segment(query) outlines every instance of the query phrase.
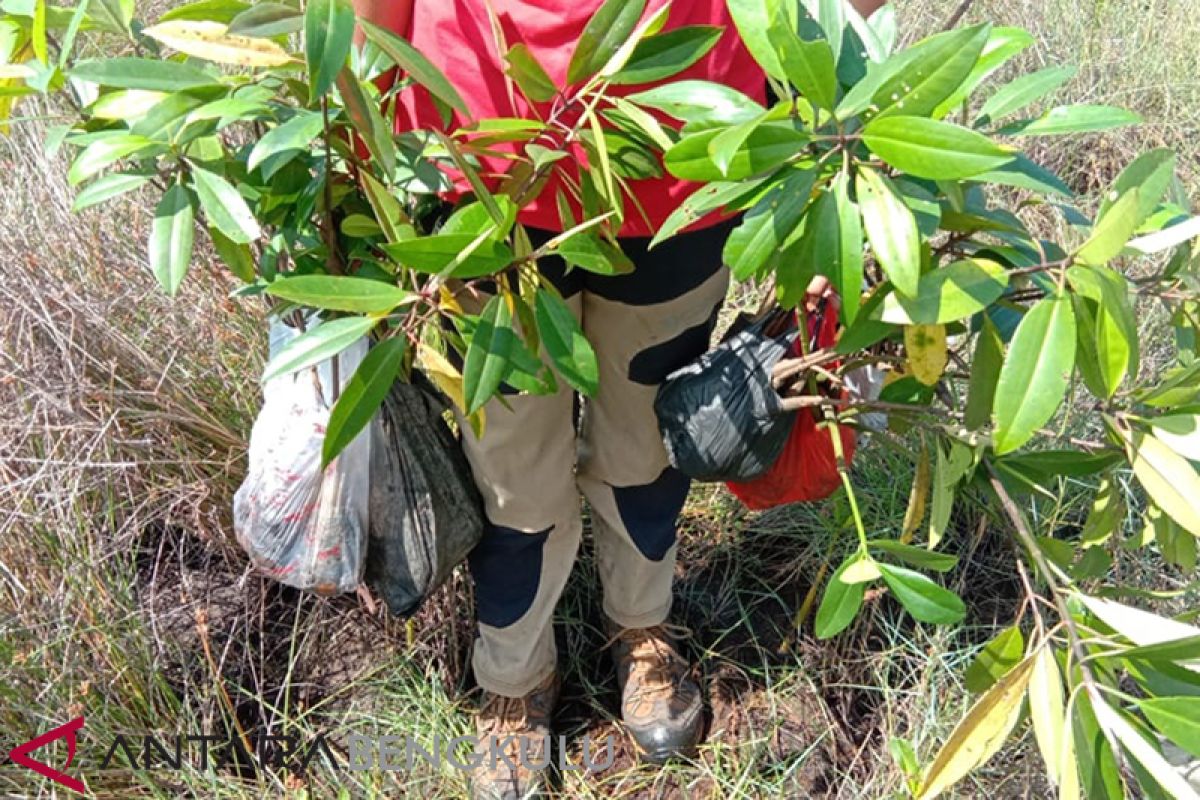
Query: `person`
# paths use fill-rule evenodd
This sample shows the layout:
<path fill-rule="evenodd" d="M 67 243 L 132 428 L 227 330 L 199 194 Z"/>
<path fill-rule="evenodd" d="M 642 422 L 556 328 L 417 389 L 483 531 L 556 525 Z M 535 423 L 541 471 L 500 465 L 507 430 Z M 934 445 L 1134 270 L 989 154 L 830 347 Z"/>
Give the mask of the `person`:
<path fill-rule="evenodd" d="M 737 220 L 712 215 L 650 250 L 649 237 L 695 186 L 666 176 L 633 183 L 644 214 L 627 213 L 618 237 L 634 268 L 630 274 L 607 276 L 567 268 L 557 257 L 542 259 L 538 267 L 561 292 L 595 350 L 600 372 L 597 393 L 579 406 L 568 386 L 551 395 L 510 395 L 486 404 L 486 428 L 481 438 L 463 424 L 463 446 L 484 500 L 487 522 L 483 538 L 467 560 L 475 584 L 478 633 L 471 664 L 483 696 L 476 724 L 481 743 L 494 736 L 526 747 L 525 758 L 484 758 L 471 776 L 474 798 L 539 797 L 545 774 L 526 765 L 547 763 L 551 716 L 559 687 L 552 619 L 582 538 L 580 491 L 587 500 L 602 592 L 603 628 L 609 636 L 621 694 L 621 718 L 644 760 L 659 762 L 695 750 L 703 728 L 702 694 L 673 638 L 669 617 L 675 568 L 677 520 L 689 491 L 689 479 L 669 465 L 652 408 L 656 390 L 666 375 L 705 352 L 730 280 L 720 257 L 725 239 Z M 452 80 L 475 119 L 529 116 L 525 99 L 508 91 L 494 26 L 498 26 L 508 47 L 523 42 L 560 87 L 575 45 L 602 0 L 353 0 L 358 16 L 404 36 Z M 698 24 L 723 26 L 721 38 L 708 54 L 674 79 L 698 78 L 728 85 L 764 102 L 766 79 L 739 39 L 723 0 L 674 0 L 665 29 Z M 536 246 L 562 230 L 553 191 L 546 190 L 519 213 Z M 410 87 L 400 97 L 396 124 L 401 129 L 441 127 L 440 113 L 421 87 Z M 855 0 L 864 13 L 884 0 Z M 655 13 L 667 0 L 649 0 L 645 14 Z"/>

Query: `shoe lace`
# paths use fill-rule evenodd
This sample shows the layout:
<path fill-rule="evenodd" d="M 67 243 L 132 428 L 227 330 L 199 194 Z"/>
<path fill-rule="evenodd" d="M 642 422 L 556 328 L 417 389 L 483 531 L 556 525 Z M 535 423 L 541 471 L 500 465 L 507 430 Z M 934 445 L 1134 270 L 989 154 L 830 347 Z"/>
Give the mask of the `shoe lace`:
<path fill-rule="evenodd" d="M 482 728 L 488 733 L 498 735 L 522 732 L 528 728 L 529 708 L 527 696 L 513 697 L 490 693 L 480 710 Z"/>
<path fill-rule="evenodd" d="M 670 641 L 671 637 L 680 638 L 690 636 L 691 632 L 687 627 L 665 622 L 650 627 L 621 629 L 610 637 L 605 648 L 620 641 L 626 645 L 632 673 L 639 673 L 643 696 L 668 696 L 673 693 L 686 674 L 685 663 Z"/>

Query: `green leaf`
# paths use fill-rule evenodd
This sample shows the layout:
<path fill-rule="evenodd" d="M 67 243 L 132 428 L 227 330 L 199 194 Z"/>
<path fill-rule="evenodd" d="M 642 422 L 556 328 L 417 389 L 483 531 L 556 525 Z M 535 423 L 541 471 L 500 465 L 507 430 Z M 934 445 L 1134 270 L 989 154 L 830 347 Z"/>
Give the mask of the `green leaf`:
<path fill-rule="evenodd" d="M 584 232 L 570 237 L 559 244 L 555 251 L 568 264 L 597 274 L 606 275 L 628 274 L 634 271 L 634 264 L 620 249 L 609 242 L 589 232 Z"/>
<path fill-rule="evenodd" d="M 1140 124 L 1143 120 L 1138 114 L 1121 108 L 1099 105 L 1075 105 L 1052 108 L 1036 119 L 1024 120 L 1005 126 L 996 132 L 1006 135 L 1017 135 L 1034 136 L 1103 131 L 1119 127 Z"/>
<path fill-rule="evenodd" d="M 222 23 L 228 23 L 236 17 L 250 8 L 249 4 L 238 0 L 197 0 L 199 1 L 181 5 L 168 9 L 158 18 L 159 22 L 178 20 L 201 21 L 214 21 Z"/>
<path fill-rule="evenodd" d="M 366 144 L 371 156 L 379 166 L 385 176 L 393 176 L 396 169 L 396 151 L 393 139 L 391 122 L 383 119 L 378 101 L 368 95 L 350 68 L 344 67 L 339 73 L 335 81 L 348 117 L 356 130 Z"/>
<path fill-rule="evenodd" d="M 574 84 L 593 76 L 604 67 L 633 32 L 645 8 L 645 0 L 605 0 L 591 17 L 576 45 L 568 66 L 567 77 L 568 84 Z"/>
<path fill-rule="evenodd" d="M 1015 625 L 1003 630 L 984 647 L 968 667 L 964 675 L 964 682 L 968 690 L 974 693 L 980 693 L 986 691 L 1013 668 L 1022 661 L 1025 643 L 1020 627 Z"/>
<path fill-rule="evenodd" d="M 822 39 L 807 42 L 800 39 L 786 19 L 781 9 L 767 32 L 770 43 L 774 48 L 787 78 L 805 99 L 819 107 L 831 111 L 835 108 L 837 100 L 837 79 L 834 55 L 828 43 Z"/>
<path fill-rule="evenodd" d="M 209 222 L 233 242 L 246 244 L 260 238 L 261 230 L 256 219 L 237 189 L 222 177 L 192 164 L 189 171 L 193 181 L 193 187 Z"/>
<path fill-rule="evenodd" d="M 840 580 L 848 568 L 858 561 L 859 557 L 855 554 L 848 558 L 828 580 L 823 597 L 815 618 L 815 633 L 819 639 L 831 638 L 846 629 L 858 613 L 862 605 L 866 585 L 862 583 L 848 584 Z"/>
<path fill-rule="evenodd" d="M 1090 237 L 1079 250 L 1076 257 L 1082 263 L 1099 266 L 1105 265 L 1123 250 L 1138 225 L 1137 212 L 1141 202 L 1139 190 L 1135 189 L 1125 194 L 1098 219 Z"/>
<path fill-rule="evenodd" d="M 88 15 L 102 28 L 112 33 L 122 36 L 129 36 L 130 26 L 135 10 L 135 0 L 93 0 L 89 4 Z"/>
<path fill-rule="evenodd" d="M 1077 74 L 1078 70 L 1076 66 L 1063 66 L 1047 68 L 1021 76 L 999 89 L 989 97 L 980 109 L 979 116 L 992 120 L 997 120 L 1021 109 L 1055 91 Z"/>
<path fill-rule="evenodd" d="M 1129 297 L 1129 288 L 1126 278 L 1113 270 L 1101 267 L 1071 266 L 1067 273 L 1068 279 L 1078 293 L 1095 302 L 1085 304 L 1086 313 L 1081 314 L 1080 339 L 1084 349 L 1088 354 L 1089 369 L 1093 358 L 1097 375 L 1093 377 L 1084 372 L 1090 387 L 1097 395 L 1112 398 L 1126 376 L 1137 374 L 1139 362 L 1138 329 Z M 1090 341 L 1085 341 L 1085 332 L 1090 334 Z M 1092 330 L 1084 331 L 1090 325 Z"/>
<path fill-rule="evenodd" d="M 506 73 L 511 76 L 524 95 L 530 100 L 538 102 L 546 102 L 554 98 L 558 91 L 551 78 L 526 44 L 519 43 L 510 48 L 505 57 L 507 64 Z"/>
<path fill-rule="evenodd" d="M 410 293 L 394 285 L 370 279 L 348 276 L 314 275 L 295 275 L 278 278 L 265 288 L 267 293 L 304 306 L 341 311 L 372 314 L 388 312 L 409 299 Z"/>
<path fill-rule="evenodd" d="M 498 195 L 493 199 L 503 214 L 503 223 L 496 224 L 489 209 L 481 201 L 473 201 L 456 209 L 440 228 L 439 234 L 469 234 L 473 237 L 490 230 L 492 239 L 502 242 L 507 238 L 515 223 L 518 212 L 517 206 L 509 196 Z"/>
<path fill-rule="evenodd" d="M 109 87 L 169 92 L 181 91 L 220 84 L 217 77 L 199 69 L 179 62 L 135 57 L 91 59 L 78 62 L 68 71 L 71 77 Z"/>
<path fill-rule="evenodd" d="M 1023 155 L 1018 154 L 1012 162 L 998 169 L 975 175 L 971 180 L 984 183 L 991 183 L 1025 189 L 1041 194 L 1056 195 L 1067 198 L 1073 197 L 1074 193 L 1058 176 Z"/>
<path fill-rule="evenodd" d="M 1041 301 L 1026 313 L 1016 330 L 998 380 L 993 411 L 995 422 L 994 444 L 997 454 L 1008 453 L 1026 443 L 1034 433 L 1051 419 L 1063 400 L 1075 364 L 1076 344 L 1076 322 L 1069 295 L 1061 294 Z"/>
<path fill-rule="evenodd" d="M 297 33 L 304 29 L 304 14 L 293 7 L 273 2 L 257 2 L 235 16 L 229 24 L 228 33 L 245 36 L 269 38 Z"/>
<path fill-rule="evenodd" d="M 1098 800 L 1123 800 L 1128 796 L 1120 770 L 1112 750 L 1096 719 L 1090 695 L 1082 691 L 1077 697 L 1073 706 L 1074 712 L 1071 719 L 1072 731 L 1066 738 L 1077 757 L 1076 768 L 1082 780 L 1083 797 Z M 1062 772 L 1067 775 L 1073 766 L 1065 756 L 1062 761 Z"/>
<path fill-rule="evenodd" d="M 326 466 L 367 427 L 391 389 L 401 369 L 406 351 L 407 340 L 400 335 L 375 344 L 368 352 L 353 375 L 343 388 L 331 411 L 322 447 L 322 469 Z"/>
<path fill-rule="evenodd" d="M 384 249 L 395 259 L 404 265 L 422 272 L 439 274 L 454 266 L 448 274 L 457 278 L 467 279 L 492 274 L 510 264 L 514 254 L 506 244 L 485 237 L 480 241 L 480 234 L 458 234 L 452 233 L 409 239 L 405 241 L 384 245 Z"/>
<path fill-rule="evenodd" d="M 686 80 L 669 83 L 630 95 L 626 99 L 636 104 L 653 108 L 693 125 L 707 127 L 739 123 L 762 114 L 766 110 L 747 95 L 735 89 L 716 83 L 697 80 Z"/>
<path fill-rule="evenodd" d="M 252 171 L 261 165 L 263 169 L 263 177 L 268 180 L 289 161 L 301 152 L 306 152 L 312 143 L 323 130 L 323 120 L 321 114 L 313 112 L 300 112 L 284 123 L 268 131 L 253 147 L 247 160 L 247 169 Z"/>
<path fill-rule="evenodd" d="M 651 249 L 680 231 L 699 221 L 710 213 L 726 206 L 767 181 L 764 179 L 759 181 L 743 182 L 715 182 L 706 184 L 687 196 L 671 213 L 660 227 L 650 245 Z"/>
<path fill-rule="evenodd" d="M 72 211 L 79 211 L 105 201 L 142 187 L 152 179 L 153 175 L 142 173 L 113 173 L 97 179 L 78 193 L 72 206 Z"/>
<path fill-rule="evenodd" d="M 693 25 L 679 28 L 642 39 L 634 49 L 630 58 L 623 68 L 609 79 L 610 84 L 625 85 L 649 83 L 669 78 L 694 64 L 710 51 L 720 39 L 723 29 L 717 26 Z"/>
<path fill-rule="evenodd" d="M 1004 344 L 999 332 L 989 316 L 985 314 L 975 348 L 968 385 L 968 399 L 964 416 L 964 425 L 970 430 L 977 430 L 990 420 L 998 381 L 1004 360 Z"/>
<path fill-rule="evenodd" d="M 850 180 L 848 174 L 843 172 L 832 182 L 838 220 L 838 246 L 830 255 L 829 276 L 835 290 L 841 299 L 841 316 L 844 325 L 850 326 L 857 318 L 861 300 L 864 270 L 863 243 L 863 230 L 859 207 L 849 197 Z"/>
<path fill-rule="evenodd" d="M 972 258 L 955 262 L 947 266 L 935 269 L 920 276 L 916 293 L 910 297 L 892 293 L 885 297 L 879 311 L 879 319 L 894 324 L 945 324 L 971 316 L 995 302 L 1008 287 L 1008 273 L 1000 264 L 984 258 Z"/>
<path fill-rule="evenodd" d="M 1124 660 L 1131 660 L 1172 663 L 1179 662 L 1181 666 L 1197 672 L 1197 666 L 1195 662 L 1200 661 L 1200 635 L 1165 641 L 1157 644 L 1132 647 L 1120 652 L 1120 658 Z"/>
<path fill-rule="evenodd" d="M 767 113 L 720 131 L 708 143 L 707 151 L 712 161 L 723 176 L 727 174 L 731 161 L 738 150 L 754 131 L 758 127 L 766 121 Z"/>
<path fill-rule="evenodd" d="M 321 322 L 292 339 L 271 358 L 261 379 L 264 383 L 276 377 L 294 372 L 314 365 L 333 357 L 365 336 L 377 325 L 378 319 L 356 316 Z"/>
<path fill-rule="evenodd" d="M 415 49 L 409 42 L 393 33 L 364 20 L 359 20 L 359 24 L 368 39 L 378 47 L 402 69 L 406 74 L 429 91 L 432 95 L 464 116 L 470 116 L 470 112 L 464 100 L 444 74 L 426 57 Z"/>
<path fill-rule="evenodd" d="M 727 0 L 726 5 L 743 43 L 752 56 L 769 76 L 784 81 L 785 75 L 777 55 L 768 38 L 768 33 L 773 23 L 776 8 L 781 6 L 780 0 Z"/>
<path fill-rule="evenodd" d="M 1192 697 L 1166 697 L 1139 700 L 1137 705 L 1154 727 L 1177 745 L 1195 756 L 1200 756 L 1200 698 Z"/>
<path fill-rule="evenodd" d="M 1126 509 L 1120 492 L 1107 477 L 1101 480 L 1091 508 L 1080 533 L 1080 542 L 1086 548 L 1104 543 L 1119 530 L 1124 521 Z"/>
<path fill-rule="evenodd" d="M 755 128 L 733 154 L 726 171 L 721 169 L 709 152 L 708 147 L 713 138 L 721 134 L 721 130 L 709 130 L 683 139 L 665 154 L 664 162 L 670 173 L 679 179 L 697 181 L 740 180 L 776 168 L 797 154 L 810 138 L 785 123 L 766 123 Z"/>
<path fill-rule="evenodd" d="M 928 38 L 890 59 L 886 64 L 898 64 L 903 66 L 882 83 L 872 96 L 872 104 L 879 109 L 877 117 L 894 116 L 926 117 L 962 85 L 978 61 L 990 33 L 990 25 L 977 25 L 972 27 L 940 33 Z"/>
<path fill-rule="evenodd" d="M 994 143 L 984 135 L 953 124 L 930 119 L 911 117 L 882 117 L 870 121 L 862 131 L 863 141 L 873 152 L 895 168 L 917 177 L 939 180 L 955 180 L 967 178 L 999 168 L 1012 161 L 1014 157 L 1012 153 Z"/>
<path fill-rule="evenodd" d="M 868 168 L 862 168 L 858 173 L 857 194 L 863 219 L 863 226 L 879 264 L 898 292 L 911 296 L 917 295 L 920 276 L 920 237 L 915 217 L 887 178 Z"/>
<path fill-rule="evenodd" d="M 156 207 L 149 240 L 149 261 L 151 270 L 161 287 L 171 296 L 175 295 L 188 270 L 193 248 L 194 226 L 194 215 L 189 197 L 185 188 L 177 184 L 169 188 Z"/>
<path fill-rule="evenodd" d="M 1020 28 L 1010 27 L 996 27 L 991 30 L 987 41 L 978 60 L 967 77 L 954 92 L 935 109 L 932 116 L 939 119 L 960 108 L 975 89 L 1006 63 L 1034 43 L 1034 37 L 1028 32 Z"/>
<path fill-rule="evenodd" d="M 486 305 L 468 345 L 463 367 L 464 399 L 467 415 L 472 414 L 483 406 L 497 391 L 509 366 L 515 335 L 511 328 L 511 310 L 505 298 L 495 294 Z"/>
<path fill-rule="evenodd" d="M 305 51 L 312 98 L 319 98 L 327 92 L 344 66 L 350 53 L 356 18 L 353 8 L 347 0 L 308 0 L 304 17 Z"/>
<path fill-rule="evenodd" d="M 1093 701 L 1093 710 L 1100 725 L 1115 735 L 1124 749 L 1144 770 L 1138 773 L 1139 782 L 1151 781 L 1156 789 L 1161 789 L 1174 800 L 1200 800 L 1200 795 L 1193 789 L 1188 781 L 1161 753 L 1157 743 L 1153 744 L 1121 714 L 1115 711 L 1097 696 Z"/>
<path fill-rule="evenodd" d="M 165 150 L 165 146 L 144 136 L 125 133 L 115 133 L 93 141 L 76 157 L 68 171 L 68 183 L 75 185 L 91 177 L 101 170 L 123 158 L 146 151 L 145 156 Z"/>
<path fill-rule="evenodd" d="M 1200 476 L 1188 461 L 1154 436 L 1138 432 L 1130 434 L 1122 432 L 1134 473 L 1154 503 L 1181 526 L 1196 536 L 1200 537 L 1200 507 L 1195 500 L 1200 497 Z"/>
<path fill-rule="evenodd" d="M 885 582 L 896 598 L 915 619 L 932 624 L 955 624 L 965 617 L 965 607 L 962 601 L 957 595 L 934 582 L 926 576 L 911 570 L 886 564 L 879 564 Z"/>
<path fill-rule="evenodd" d="M 939 572 L 945 572 L 954 568 L 958 563 L 958 557 L 950 554 L 936 552 L 922 547 L 918 547 L 893 540 L 876 540 L 868 542 L 868 547 L 888 554 L 910 565 Z"/>
<path fill-rule="evenodd" d="M 808 204 L 815 177 L 811 170 L 793 173 L 777 183 L 743 218 L 740 224 L 730 233 L 723 250 L 723 258 L 737 280 L 744 280 L 758 273 L 778 254 L 783 243 L 794 230 Z"/>
<path fill-rule="evenodd" d="M 227 238 L 217 229 L 210 227 L 209 232 L 210 238 L 218 255 L 230 271 L 241 280 L 246 283 L 254 283 L 256 279 L 256 273 L 254 259 L 248 245 L 237 243 Z"/>
<path fill-rule="evenodd" d="M 814 199 L 797 231 L 799 235 L 786 236 L 790 243 L 776 256 L 772 253 L 769 260 L 776 268 L 777 301 L 783 308 L 792 309 L 803 303 L 807 295 L 807 289 L 814 276 L 820 271 L 837 269 L 834 263 L 840 242 L 839 223 L 835 198 L 827 191 L 822 191 Z"/>
<path fill-rule="evenodd" d="M 1118 177 L 1109 191 L 1104 195 L 1097 216 L 1102 219 L 1129 191 L 1138 190 L 1139 203 L 1135 215 L 1135 228 L 1140 226 L 1151 216 L 1165 196 L 1172 183 L 1176 162 L 1176 154 L 1171 148 L 1157 148 L 1142 154 L 1125 168 Z"/>
<path fill-rule="evenodd" d="M 557 370 L 570 385 L 584 395 L 591 396 L 597 392 L 599 377 L 595 353 L 583 333 L 576 316 L 557 293 L 546 289 L 538 289 L 535 300 L 535 311 L 538 333 Z"/>

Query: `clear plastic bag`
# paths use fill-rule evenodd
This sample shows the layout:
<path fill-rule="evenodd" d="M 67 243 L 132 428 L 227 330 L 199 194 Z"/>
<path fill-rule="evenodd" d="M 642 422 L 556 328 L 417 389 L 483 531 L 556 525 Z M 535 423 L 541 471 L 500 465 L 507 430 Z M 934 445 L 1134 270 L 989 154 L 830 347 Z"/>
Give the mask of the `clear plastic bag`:
<path fill-rule="evenodd" d="M 264 403 L 252 429 L 249 451 L 249 471 L 234 499 L 234 521 L 236 537 L 257 568 L 284 584 L 326 595 L 354 591 L 362 580 L 368 531 L 372 439 L 369 425 L 322 472 L 321 457 L 325 429 L 336 396 L 333 387 L 343 388 L 368 351 L 365 337 L 335 357 L 315 366 L 271 379 L 264 385 Z M 271 356 L 301 332 L 278 320 L 271 323 Z"/>

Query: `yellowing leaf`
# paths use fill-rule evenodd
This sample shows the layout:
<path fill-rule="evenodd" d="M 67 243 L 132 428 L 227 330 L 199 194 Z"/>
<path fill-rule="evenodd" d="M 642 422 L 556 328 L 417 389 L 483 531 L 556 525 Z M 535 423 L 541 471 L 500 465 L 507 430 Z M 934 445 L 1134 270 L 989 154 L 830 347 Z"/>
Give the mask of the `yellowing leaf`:
<path fill-rule="evenodd" d="M 923 384 L 932 386 L 940 379 L 948 363 L 946 332 L 945 325 L 911 325 L 905 327 L 904 336 L 909 370 L 914 377 Z"/>
<path fill-rule="evenodd" d="M 89 108 L 92 117 L 101 119 L 130 121 L 142 117 L 153 107 L 169 95 L 163 92 L 135 89 L 130 89 L 107 93 L 98 98 Z"/>
<path fill-rule="evenodd" d="M 459 410 L 465 414 L 466 407 L 462 375 L 444 355 L 423 343 L 418 346 L 418 365 L 442 392 L 446 394 Z M 467 418 L 476 437 L 483 437 L 486 420 L 483 408 Z"/>
<path fill-rule="evenodd" d="M 931 467 L 928 448 L 923 442 L 913 481 L 908 504 L 903 523 L 900 541 L 906 544 L 910 543 L 924 518 L 931 484 Z"/>
<path fill-rule="evenodd" d="M 1156 437 L 1138 432 L 1132 433 L 1121 431 L 1135 475 L 1157 506 L 1181 526 L 1196 536 L 1200 536 L 1200 505 L 1197 501 L 1200 496 L 1200 476 L 1189 462 Z"/>
<path fill-rule="evenodd" d="M 143 32 L 148 36 L 182 53 L 217 63 L 256 67 L 280 66 L 292 62 L 292 57 L 281 47 L 272 40 L 226 33 L 229 26 L 218 22 L 194 20 L 173 20 L 148 27 Z"/>
<path fill-rule="evenodd" d="M 928 769 L 916 794 L 917 800 L 931 800 L 955 784 L 972 770 L 985 762 L 997 752 L 1009 735 L 1020 715 L 1021 704 L 1028 687 L 1035 659 L 1030 655 L 997 682 L 989 691 L 982 695 L 954 730 Z"/>
<path fill-rule="evenodd" d="M 24 79 L 34 77 L 37 73 L 29 67 L 23 64 L 0 64 L 0 79 Z"/>
<path fill-rule="evenodd" d="M 848 585 L 870 582 L 879 578 L 881 573 L 876 562 L 868 557 L 863 557 L 844 568 L 835 578 Z"/>
<path fill-rule="evenodd" d="M 1059 755 L 1062 751 L 1065 726 L 1065 703 L 1061 675 L 1051 647 L 1043 645 L 1033 656 L 1034 660 L 1029 683 L 1029 701 L 1030 715 L 1035 736 L 1048 775 L 1056 785 L 1061 784 Z"/>

